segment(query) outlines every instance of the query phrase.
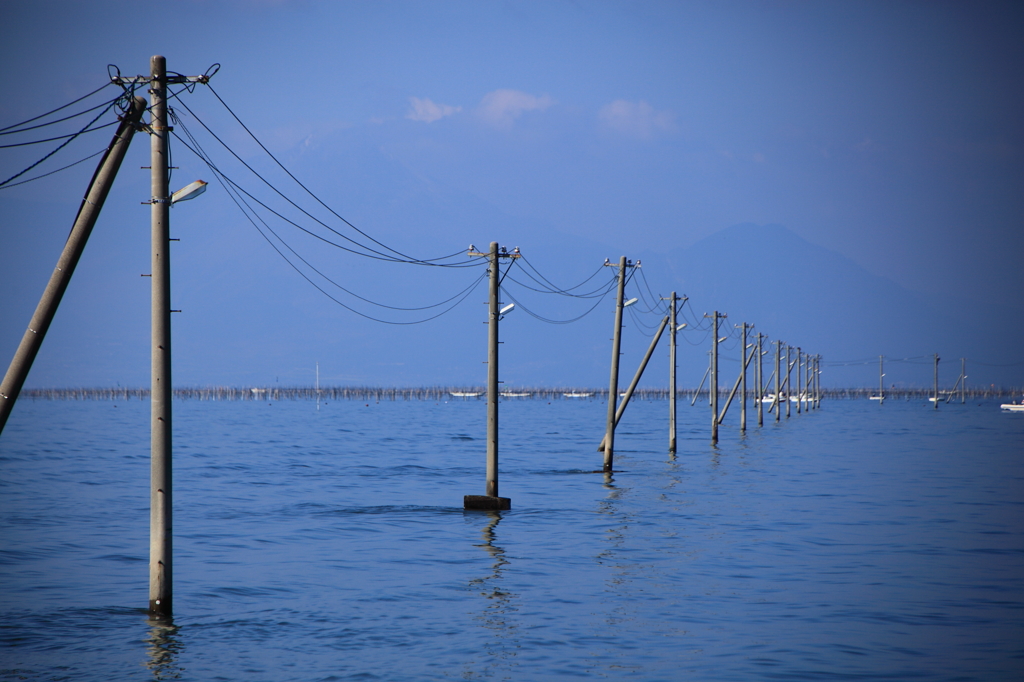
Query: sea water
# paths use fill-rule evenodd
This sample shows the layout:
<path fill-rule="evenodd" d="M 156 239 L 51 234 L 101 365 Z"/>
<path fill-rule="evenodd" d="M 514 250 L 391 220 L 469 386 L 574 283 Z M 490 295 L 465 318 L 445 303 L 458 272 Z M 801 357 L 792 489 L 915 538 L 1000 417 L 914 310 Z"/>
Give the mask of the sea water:
<path fill-rule="evenodd" d="M 680 401 L 678 455 L 668 455 L 667 400 L 632 402 L 617 430 L 614 475 L 599 474 L 606 405 L 595 399 L 509 399 L 500 404 L 500 495 L 512 498 L 511 512 L 463 512 L 462 495 L 484 493 L 486 405 L 482 400 L 416 401 L 174 401 L 174 619 L 166 622 L 148 617 L 149 404 L 138 401 L 21 400 L 0 439 L 0 679 L 7 680 L 498 680 L 626 679 L 647 680 L 1024 680 L 1024 414 L 1001 413 L 996 402 L 930 405 L 921 401 L 829 401 L 812 411 L 758 424 L 751 404 L 746 435 L 738 432 L 739 407 L 734 401 L 715 447 L 711 445 L 709 406 Z"/>

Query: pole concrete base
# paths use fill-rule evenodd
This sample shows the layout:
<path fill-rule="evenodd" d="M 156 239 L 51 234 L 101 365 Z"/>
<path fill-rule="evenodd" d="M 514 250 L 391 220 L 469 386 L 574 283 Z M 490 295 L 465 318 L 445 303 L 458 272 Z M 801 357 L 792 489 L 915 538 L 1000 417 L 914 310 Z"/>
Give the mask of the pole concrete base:
<path fill-rule="evenodd" d="M 510 498 L 481 495 L 464 495 L 464 509 L 469 510 L 483 510 L 487 511 L 502 510 L 511 510 L 511 504 Z"/>

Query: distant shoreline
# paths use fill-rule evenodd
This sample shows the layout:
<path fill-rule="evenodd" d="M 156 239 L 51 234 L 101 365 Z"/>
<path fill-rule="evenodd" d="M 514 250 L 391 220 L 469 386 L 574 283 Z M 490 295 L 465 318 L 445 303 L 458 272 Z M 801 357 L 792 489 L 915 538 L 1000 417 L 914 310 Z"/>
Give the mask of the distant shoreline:
<path fill-rule="evenodd" d="M 185 387 L 173 389 L 174 398 L 182 400 L 243 400 L 264 402 L 278 400 L 404 400 L 486 400 L 486 388 L 479 386 L 442 386 L 401 388 L 367 387 L 269 387 Z M 23 389 L 20 398 L 39 400 L 145 400 L 149 398 L 149 388 L 65 388 Z M 504 400 L 554 399 L 571 401 L 607 399 L 608 388 L 574 387 L 551 388 L 507 387 L 502 389 Z M 822 400 L 849 399 L 868 399 L 877 393 L 877 388 L 822 388 L 821 395 Z M 972 400 L 982 398 L 1019 398 L 1023 389 L 1012 387 L 966 388 L 965 397 Z M 895 388 L 886 390 L 885 398 L 889 400 L 925 400 L 933 395 L 932 388 Z M 669 393 L 665 388 L 637 388 L 632 397 L 643 400 L 667 400 Z M 693 398 L 695 390 L 681 388 L 677 393 L 678 398 Z M 959 400 L 961 394 L 957 390 L 949 402 Z M 944 402 L 949 391 L 940 389 L 940 395 Z M 481 394 L 468 396 L 452 396 L 453 393 Z M 699 391 L 705 397 L 709 394 L 707 389 Z M 721 394 L 728 395 L 728 389 L 722 389 Z"/>

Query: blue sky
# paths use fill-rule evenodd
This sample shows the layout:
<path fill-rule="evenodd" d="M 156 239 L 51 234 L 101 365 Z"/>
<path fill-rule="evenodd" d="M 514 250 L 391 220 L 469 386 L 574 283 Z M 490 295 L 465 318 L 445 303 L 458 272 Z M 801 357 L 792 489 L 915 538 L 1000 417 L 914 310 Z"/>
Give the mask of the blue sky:
<path fill-rule="evenodd" d="M 136 3 L 38 2 L 7 6 L 0 27 L 0 128 L 59 106 L 103 84 L 109 62 L 126 74 L 146 73 L 150 55 L 164 54 L 171 70 L 190 75 L 221 65 L 211 84 L 231 108 L 288 168 L 338 213 L 376 239 L 420 258 L 496 242 L 520 247 L 538 269 L 564 287 L 597 271 L 603 258 L 684 249 L 736 223 L 777 224 L 955 312 L 955 324 L 1021 342 L 1023 119 L 1024 12 L 1014 3 L 870 2 L 268 2 L 171 2 L 160 23 Z M 327 382 L 393 385 L 484 382 L 483 287 L 446 317 L 410 328 L 370 323 L 335 305 L 294 273 L 239 212 L 202 162 L 175 142 L 173 188 L 200 177 L 213 182 L 205 196 L 172 211 L 173 253 L 176 384 L 309 383 L 317 361 Z M 148 140 L 137 137 L 28 385 L 146 385 L 148 379 L 148 244 Z M 88 162 L 49 178 L 0 192 L 0 263 L 9 274 L 0 303 L 2 362 L 11 356 L 59 252 L 92 169 Z M 549 326 L 517 311 L 503 326 L 509 383 L 601 386 L 606 383 L 611 300 L 578 324 Z M 428 306 L 461 291 L 483 270 L 434 272 L 353 258 L 291 232 L 289 243 L 347 288 L 391 306 Z M 209 92 L 200 87 L 180 101 L 277 186 L 333 226 L 335 221 L 276 168 Z M 231 176 L 273 206 L 276 199 L 210 138 L 202 143 Z M 110 134 L 104 130 L 76 143 L 39 171 L 54 169 L 102 148 Z M 53 146 L 0 150 L 0 169 L 6 179 Z M 545 317 L 567 319 L 586 311 L 584 301 L 541 299 L 532 308 Z M 970 356 L 973 351 L 924 339 L 910 355 Z M 986 383 L 1024 383 L 1019 365 L 977 374 Z M 675 285 L 667 271 L 650 268 L 643 273 L 654 294 L 666 295 Z M 627 366 L 639 360 L 648 339 L 627 329 Z M 701 347 L 680 361 L 696 384 L 705 362 Z M 983 360 L 1007 366 L 1024 360 L 1012 350 Z M 201 137 L 203 127 L 180 106 L 183 125 Z M 763 329 L 796 345 L 795 329 Z M 872 384 L 871 369 L 843 381 Z M 691 300 L 698 315 L 719 304 Z M 384 310 L 345 299 L 369 315 Z M 864 347 L 861 358 L 894 352 Z M 811 351 L 831 356 L 827 341 Z"/>

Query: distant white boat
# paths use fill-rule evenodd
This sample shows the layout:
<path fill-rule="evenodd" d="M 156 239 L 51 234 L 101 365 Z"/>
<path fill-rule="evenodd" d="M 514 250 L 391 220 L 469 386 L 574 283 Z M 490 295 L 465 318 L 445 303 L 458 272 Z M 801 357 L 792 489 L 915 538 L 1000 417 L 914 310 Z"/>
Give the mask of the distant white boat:
<path fill-rule="evenodd" d="M 884 396 L 870 396 L 869 399 L 872 400 L 877 400 L 882 401 L 884 400 Z"/>
<path fill-rule="evenodd" d="M 502 392 L 500 395 L 503 397 L 529 397 L 533 394 L 526 392 Z"/>
<path fill-rule="evenodd" d="M 1024 412 L 1024 403 L 1020 404 L 1013 403 L 1009 404 L 1001 404 L 1001 409 L 1006 411 L 1015 412 Z"/>
<path fill-rule="evenodd" d="M 800 402 L 806 404 L 813 401 L 814 399 L 806 394 L 799 397 L 795 396 L 788 396 L 788 400 L 792 403 L 796 403 Z M 767 404 L 772 404 L 776 402 L 774 394 L 766 394 L 761 400 L 762 403 Z M 785 401 L 787 397 L 784 393 L 779 402 Z"/>
<path fill-rule="evenodd" d="M 563 396 L 573 398 L 578 398 L 593 397 L 594 393 L 570 392 L 571 393 L 563 393 Z"/>
<path fill-rule="evenodd" d="M 452 391 L 449 392 L 451 396 L 456 397 L 470 398 L 471 397 L 478 397 L 482 395 L 482 392 L 458 392 Z"/>

